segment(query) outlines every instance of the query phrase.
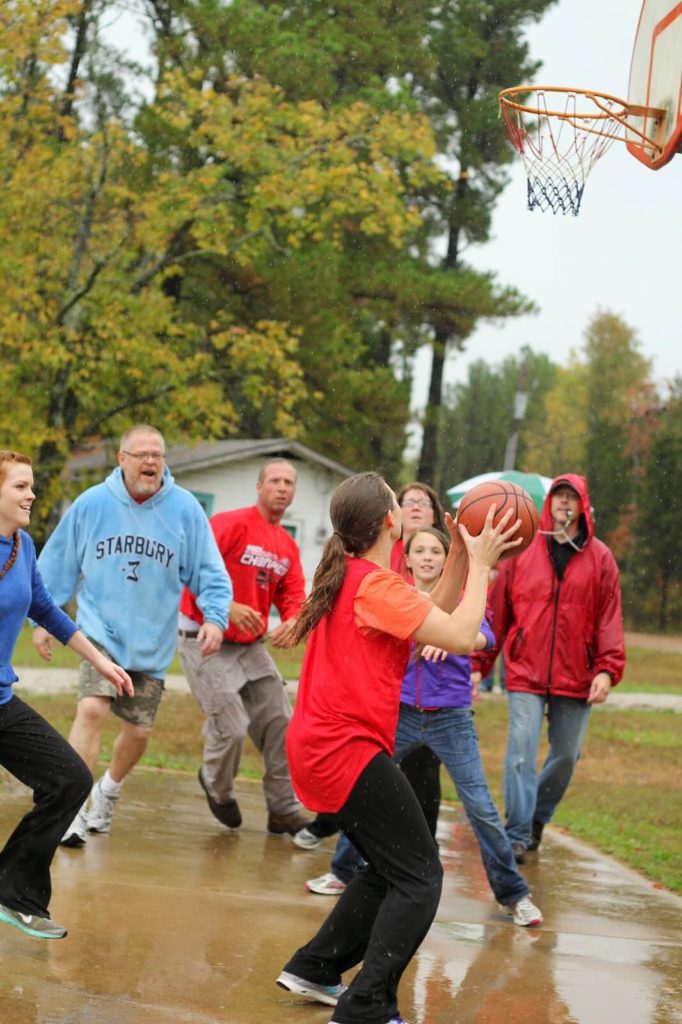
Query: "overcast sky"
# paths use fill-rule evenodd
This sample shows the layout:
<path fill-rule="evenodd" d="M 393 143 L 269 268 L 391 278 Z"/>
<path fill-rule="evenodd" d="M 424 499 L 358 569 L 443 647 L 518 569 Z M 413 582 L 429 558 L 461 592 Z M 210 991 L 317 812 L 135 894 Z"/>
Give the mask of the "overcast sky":
<path fill-rule="evenodd" d="M 661 382 L 682 372 L 682 282 L 680 252 L 682 236 L 682 154 L 658 171 L 651 171 L 630 155 L 623 144 L 616 141 L 588 177 L 579 217 L 527 211 L 523 168 L 520 159 L 515 162 L 512 181 L 500 199 L 493 219 L 493 241 L 468 250 L 465 257 L 479 269 L 494 271 L 500 283 L 515 285 L 542 309 L 538 315 L 509 320 L 501 328 L 483 324 L 467 342 L 466 351 L 448 358 L 447 381 L 466 381 L 469 364 L 477 358 L 495 364 L 527 344 L 563 364 L 571 349 L 579 347 L 587 324 L 599 308 L 617 314 L 638 333 L 641 353 L 652 359 L 655 378 Z M 561 0 L 529 34 L 532 55 L 544 65 L 536 80 L 545 84 L 596 89 L 627 98 L 631 54 L 642 0 Z M 415 400 L 418 406 L 425 402 L 429 359 L 421 358 Z"/>
<path fill-rule="evenodd" d="M 556 362 L 565 363 L 571 349 L 580 347 L 587 324 L 599 309 L 619 314 L 637 333 L 642 353 L 652 360 L 655 379 L 662 382 L 682 372 L 682 286 L 679 249 L 682 236 L 682 154 L 658 171 L 650 171 L 628 154 L 623 144 L 616 141 L 589 176 L 578 218 L 526 210 L 525 175 L 520 159 L 514 160 L 512 181 L 503 194 L 495 210 L 491 243 L 469 249 L 464 257 L 479 269 L 493 271 L 501 284 L 515 285 L 541 308 L 539 314 L 507 321 L 502 327 L 484 323 L 467 342 L 465 352 L 450 355 L 445 377 L 449 381 L 466 380 L 469 363 L 481 357 L 494 365 L 526 344 L 535 350 L 547 352 Z M 561 0 L 529 34 L 532 55 L 544 65 L 536 80 L 543 83 L 597 89 L 627 98 L 631 54 L 642 0 Z M 127 4 L 113 3 L 111 35 L 130 54 L 141 57 L 147 50 Z M 425 402 L 430 362 L 429 353 L 423 352 L 418 364 L 414 403 L 418 407 Z"/>

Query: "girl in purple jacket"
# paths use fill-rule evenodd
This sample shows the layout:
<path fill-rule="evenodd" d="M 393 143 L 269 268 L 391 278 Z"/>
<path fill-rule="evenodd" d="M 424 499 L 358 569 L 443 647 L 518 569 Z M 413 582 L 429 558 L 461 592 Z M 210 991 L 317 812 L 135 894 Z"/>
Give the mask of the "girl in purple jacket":
<path fill-rule="evenodd" d="M 394 758 L 398 761 L 422 745 L 429 747 L 443 763 L 451 777 L 478 842 L 485 871 L 496 900 L 513 918 L 515 925 L 530 926 L 542 924 L 542 915 L 531 899 L 527 883 L 518 870 L 510 842 L 489 791 L 483 770 L 473 719 L 471 669 L 469 656 L 447 654 L 437 649 L 425 647 L 418 658 L 410 661 L 402 686 L 400 713 L 395 742 Z M 416 588 L 427 593 L 433 589 L 441 573 L 449 545 L 449 538 L 435 528 L 425 528 L 413 534 L 405 548 L 406 562 L 412 572 Z M 494 645 L 492 632 L 485 619 L 477 638 L 476 650 Z"/>

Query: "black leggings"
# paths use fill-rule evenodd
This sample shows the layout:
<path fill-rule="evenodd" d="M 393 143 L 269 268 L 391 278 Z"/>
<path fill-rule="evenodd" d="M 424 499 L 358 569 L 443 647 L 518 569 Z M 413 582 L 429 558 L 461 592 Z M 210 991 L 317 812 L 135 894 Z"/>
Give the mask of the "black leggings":
<path fill-rule="evenodd" d="M 363 961 L 363 965 L 335 1009 L 333 1019 L 340 1024 L 384 1024 L 397 1014 L 397 989 L 402 974 L 427 933 L 439 905 L 443 874 L 436 846 L 411 785 L 387 755 L 381 752 L 365 767 L 337 818 L 339 823 L 368 862 L 367 869 L 358 873 L 341 895 L 331 913 L 313 939 L 295 953 L 284 969 L 298 976 L 322 984 L 339 984 L 342 973 Z"/>
<path fill-rule="evenodd" d="M 79 755 L 41 716 L 14 695 L 7 703 L 0 705 L 0 764 L 20 781 L 33 790 L 34 807 L 24 816 L 0 852 L 0 902 L 11 909 L 49 918 L 48 907 L 51 895 L 50 864 L 64 832 L 87 797 L 92 785 L 92 775 Z"/>

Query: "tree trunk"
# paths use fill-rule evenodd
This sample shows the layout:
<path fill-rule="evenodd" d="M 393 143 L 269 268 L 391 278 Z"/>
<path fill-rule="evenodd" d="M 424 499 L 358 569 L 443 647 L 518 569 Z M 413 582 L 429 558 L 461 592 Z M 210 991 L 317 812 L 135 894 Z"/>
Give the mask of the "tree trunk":
<path fill-rule="evenodd" d="M 437 327 L 432 348 L 432 365 L 427 404 L 424 420 L 422 446 L 417 475 L 418 480 L 430 484 L 437 491 L 440 481 L 436 479 L 438 458 L 438 438 L 441 416 L 443 380 L 448 337 L 447 330 Z"/>

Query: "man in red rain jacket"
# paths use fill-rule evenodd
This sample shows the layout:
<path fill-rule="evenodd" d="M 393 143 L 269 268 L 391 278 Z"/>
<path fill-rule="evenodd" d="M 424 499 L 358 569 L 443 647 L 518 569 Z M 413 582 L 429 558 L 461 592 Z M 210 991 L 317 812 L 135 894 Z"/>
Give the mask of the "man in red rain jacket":
<path fill-rule="evenodd" d="M 565 793 L 578 760 L 592 705 L 606 700 L 612 687 L 621 680 L 625 662 L 619 571 L 610 549 L 596 537 L 586 479 L 576 474 L 564 474 L 554 480 L 541 512 L 538 536 L 522 555 L 503 562 L 490 599 L 496 647 L 475 656 L 474 669 L 487 673 L 503 643 L 509 704 L 509 725 L 504 784 L 506 826 L 518 864 L 524 862 L 526 850 L 538 849 L 543 831 Z M 535 771 L 542 720 L 547 715 L 550 747 L 538 779 Z"/>

